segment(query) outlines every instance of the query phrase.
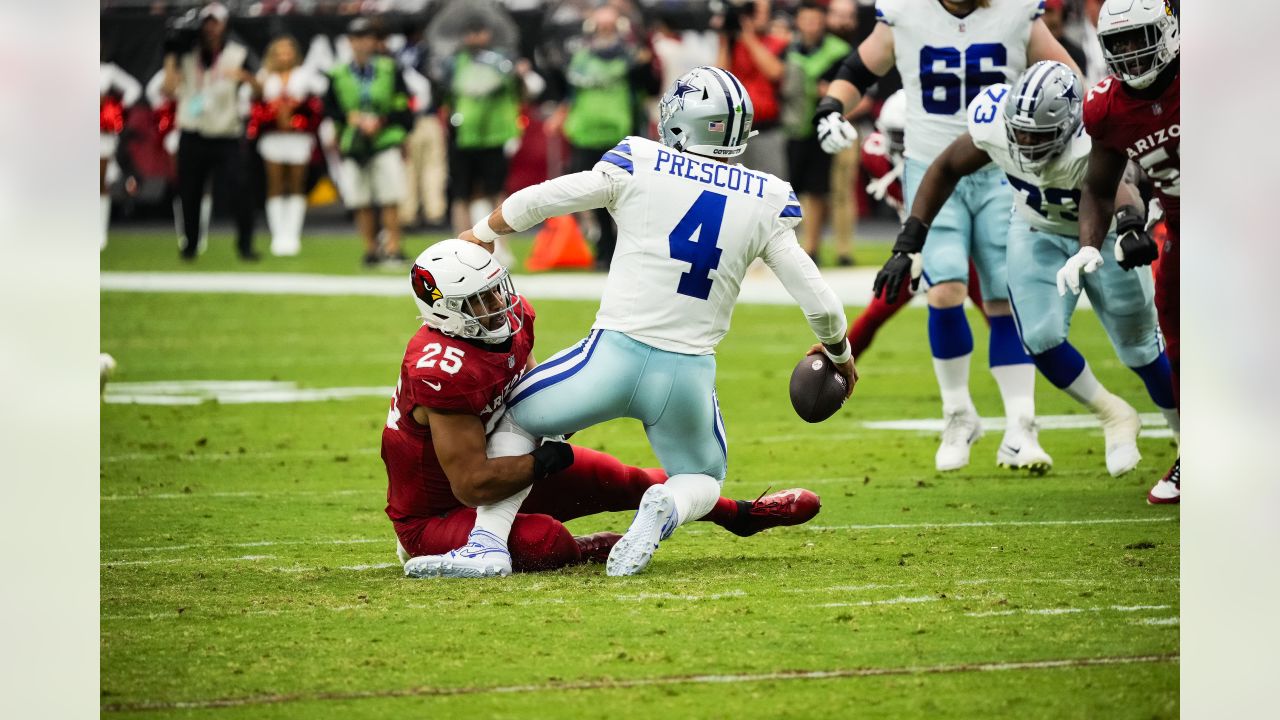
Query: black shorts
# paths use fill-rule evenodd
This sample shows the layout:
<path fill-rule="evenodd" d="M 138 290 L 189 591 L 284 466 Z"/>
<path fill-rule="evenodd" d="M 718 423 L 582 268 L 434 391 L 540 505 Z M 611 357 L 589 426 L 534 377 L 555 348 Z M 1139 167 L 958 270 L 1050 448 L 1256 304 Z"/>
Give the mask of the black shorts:
<path fill-rule="evenodd" d="M 503 190 L 506 181 L 509 163 L 501 147 L 478 149 L 462 149 L 454 147 L 450 149 L 449 164 L 449 193 L 455 199 L 467 201 L 477 196 L 490 196 L 499 195 Z"/>
<path fill-rule="evenodd" d="M 829 194 L 832 156 L 824 151 L 816 138 L 801 140 L 789 140 L 787 145 L 788 167 L 792 188 L 797 195 L 805 194 L 824 195 Z"/>

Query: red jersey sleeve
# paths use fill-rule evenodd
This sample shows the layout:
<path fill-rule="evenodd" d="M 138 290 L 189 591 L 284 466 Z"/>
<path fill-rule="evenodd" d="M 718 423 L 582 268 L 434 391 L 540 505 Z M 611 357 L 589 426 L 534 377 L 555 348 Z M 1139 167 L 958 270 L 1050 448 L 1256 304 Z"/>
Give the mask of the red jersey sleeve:
<path fill-rule="evenodd" d="M 408 387 L 401 388 L 401 393 L 410 400 L 408 407 L 421 406 L 432 409 L 480 415 L 488 402 L 483 380 L 475 377 L 465 361 L 467 349 L 466 344 L 439 340 L 445 336 L 437 336 L 406 356 L 405 372 Z"/>
<path fill-rule="evenodd" d="M 1101 81 L 1087 92 L 1083 110 L 1083 120 L 1085 127 L 1093 142 L 1116 152 L 1125 153 L 1125 147 L 1115 138 L 1109 122 L 1110 109 L 1117 78 L 1109 76 Z"/>

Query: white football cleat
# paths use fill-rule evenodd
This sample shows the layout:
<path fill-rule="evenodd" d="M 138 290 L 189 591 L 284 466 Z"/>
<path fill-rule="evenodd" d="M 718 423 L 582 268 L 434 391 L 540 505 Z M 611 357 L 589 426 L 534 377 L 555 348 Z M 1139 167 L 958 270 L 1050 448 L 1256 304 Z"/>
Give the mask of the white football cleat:
<path fill-rule="evenodd" d="M 1022 418 L 1017 421 L 1016 427 L 1007 429 L 997 453 L 996 463 L 998 467 L 1014 470 L 1027 470 L 1036 475 L 1043 475 L 1051 469 L 1053 462 L 1051 458 L 1038 442 L 1038 426 L 1032 418 Z"/>
<path fill-rule="evenodd" d="M 979 416 L 974 408 L 971 406 L 962 410 L 945 413 L 941 444 L 935 456 L 936 470 L 947 471 L 960 469 L 968 465 L 970 458 L 970 448 L 984 433 Z"/>
<path fill-rule="evenodd" d="M 670 491 L 663 485 L 654 485 L 649 488 L 643 496 L 638 510 L 628 530 L 610 551 L 606 564 L 606 575 L 611 576 L 626 576 L 638 574 L 647 567 L 661 540 L 669 537 L 678 524 L 675 501 Z"/>
<path fill-rule="evenodd" d="M 1166 475 L 1149 491 L 1147 499 L 1148 504 L 1156 505 L 1163 504 L 1180 504 L 1180 457 L 1175 462 Z"/>
<path fill-rule="evenodd" d="M 462 547 L 441 555 L 428 555 L 411 558 L 404 565 L 405 576 L 413 578 L 477 578 L 507 576 L 512 572 L 511 556 L 504 543 L 488 532 L 473 530 L 466 544 Z"/>
<path fill-rule="evenodd" d="M 412 557 L 404 547 L 401 542 L 397 538 L 396 545 L 396 554 L 398 559 L 402 566 L 408 562 Z"/>
<path fill-rule="evenodd" d="M 1099 402 L 1100 408 L 1097 414 L 1102 424 L 1105 438 L 1105 453 L 1108 472 L 1115 478 L 1136 469 L 1142 457 L 1137 445 L 1137 440 L 1142 424 L 1139 415 L 1135 409 L 1116 395 L 1108 393 L 1106 397 Z"/>

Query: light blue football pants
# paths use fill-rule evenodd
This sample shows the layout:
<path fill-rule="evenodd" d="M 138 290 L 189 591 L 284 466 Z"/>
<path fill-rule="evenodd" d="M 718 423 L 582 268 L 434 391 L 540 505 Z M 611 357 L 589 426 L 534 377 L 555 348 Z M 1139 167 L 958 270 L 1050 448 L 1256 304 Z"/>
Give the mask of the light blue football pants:
<path fill-rule="evenodd" d="M 532 435 L 546 437 L 563 435 L 624 416 L 642 421 L 651 446 L 668 476 L 687 474 L 705 474 L 723 483 L 727 466 L 727 441 L 715 391 L 715 361 L 713 355 L 689 355 L 660 350 L 613 330 L 593 330 L 584 340 L 548 359 L 526 374 L 507 396 L 508 413 L 518 426 Z"/>
<path fill-rule="evenodd" d="M 1013 201 L 1012 191 L 1004 174 L 993 166 L 961 179 L 929 228 L 927 240 L 922 253 L 924 279 L 930 286 L 950 281 L 968 282 L 971 257 L 976 267 L 984 300 L 1007 300 L 1006 263 L 1006 243 Z M 904 189 L 906 206 L 910 208 L 929 164 L 908 158 L 904 167 Z"/>
<path fill-rule="evenodd" d="M 1064 342 L 1068 336 L 1070 320 L 1079 299 L 1069 291 L 1064 297 L 1059 295 L 1056 284 L 1057 271 L 1079 250 L 1078 238 L 1037 231 L 1019 216 L 1012 219 L 1008 243 L 1008 286 L 1016 322 L 1024 345 L 1031 355 L 1040 354 Z M 1098 270 L 1081 276 L 1083 288 L 1122 362 L 1131 368 L 1144 366 L 1156 360 L 1162 349 L 1157 328 L 1152 275 L 1149 268 L 1122 269 L 1114 259 L 1115 233 L 1105 239 L 1101 252 L 1104 262 Z"/>

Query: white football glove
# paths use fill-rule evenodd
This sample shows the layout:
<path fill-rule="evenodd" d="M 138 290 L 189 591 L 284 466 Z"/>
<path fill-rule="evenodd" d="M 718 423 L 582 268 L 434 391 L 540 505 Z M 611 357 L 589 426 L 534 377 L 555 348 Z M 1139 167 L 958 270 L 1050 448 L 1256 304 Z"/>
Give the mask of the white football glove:
<path fill-rule="evenodd" d="M 1060 296 L 1065 296 L 1069 287 L 1073 295 L 1078 295 L 1081 290 L 1081 274 L 1094 272 L 1103 265 L 1104 261 L 1098 250 L 1090 246 L 1083 246 L 1080 251 L 1069 259 L 1058 272 L 1056 278 L 1057 286 Z"/>
<path fill-rule="evenodd" d="M 817 136 L 823 151 L 829 154 L 835 154 L 852 147 L 858 137 L 856 129 L 839 113 L 833 112 L 819 120 L 817 127 Z"/>

